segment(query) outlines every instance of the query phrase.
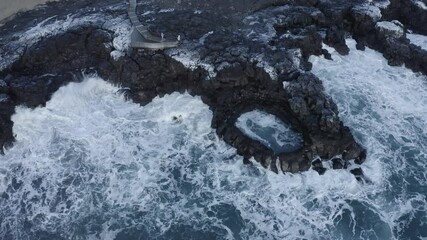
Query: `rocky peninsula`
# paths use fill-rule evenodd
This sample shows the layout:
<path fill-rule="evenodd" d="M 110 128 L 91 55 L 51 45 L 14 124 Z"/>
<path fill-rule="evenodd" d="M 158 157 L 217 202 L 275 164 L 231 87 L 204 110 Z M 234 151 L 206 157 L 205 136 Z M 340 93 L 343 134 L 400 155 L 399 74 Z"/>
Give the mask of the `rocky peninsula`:
<path fill-rule="evenodd" d="M 121 87 L 127 98 L 142 105 L 148 104 L 153 98 L 176 92 L 187 92 L 201 97 L 213 112 L 212 126 L 225 142 L 237 149 L 237 153 L 247 162 L 252 158 L 273 171 L 297 173 L 312 168 L 320 173 L 325 172 L 328 164 L 334 169 L 349 168 L 358 179 L 363 179 L 362 169 L 357 166 L 365 161 L 366 153 L 364 147 L 357 143 L 350 130 L 340 121 L 337 107 L 331 98 L 325 94 L 321 79 L 310 73 L 311 64 L 307 59 L 312 55 L 323 55 L 326 59 L 331 57 L 323 44 L 327 44 L 343 55 L 349 52 L 344 39 L 352 36 L 357 42 L 357 47 L 362 50 L 367 47 L 380 51 L 388 60 L 390 65 L 405 65 L 412 70 L 427 74 L 427 51 L 409 41 L 406 34 L 410 31 L 427 35 L 427 14 L 422 1 L 402 0 L 379 1 L 345 0 L 333 1 L 321 0 L 267 1 L 227 1 L 223 0 L 205 1 L 142 1 L 137 5 L 138 19 L 149 26 L 151 32 L 171 38 L 179 35 L 182 39 L 177 47 L 158 51 L 130 48 L 131 23 L 127 15 L 128 2 L 115 0 L 93 1 L 76 0 L 50 3 L 45 7 L 19 14 L 0 28 L 0 146 L 13 147 L 12 117 L 16 106 L 23 105 L 33 108 L 44 105 L 58 88 L 70 82 L 80 81 L 83 75 L 95 74 Z M 239 115 L 256 109 L 273 114 L 303 136 L 304 145 L 297 151 L 278 153 L 242 133 L 235 124 Z"/>

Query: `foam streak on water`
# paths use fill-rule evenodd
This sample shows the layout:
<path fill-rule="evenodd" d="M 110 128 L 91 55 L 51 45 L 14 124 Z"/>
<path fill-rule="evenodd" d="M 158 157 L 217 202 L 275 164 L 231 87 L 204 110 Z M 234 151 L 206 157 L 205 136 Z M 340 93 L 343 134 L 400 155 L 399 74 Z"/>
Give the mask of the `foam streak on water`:
<path fill-rule="evenodd" d="M 112 44 L 114 49 L 110 54 L 115 59 L 122 57 L 130 44 L 131 24 L 125 15 L 113 16 L 97 11 L 93 13 L 80 13 L 70 14 L 65 17 L 52 16 L 38 23 L 34 26 L 21 32 L 14 33 L 11 39 L 8 39 L 4 47 L 0 48 L 0 71 L 8 67 L 20 57 L 25 51 L 25 49 L 40 41 L 41 39 L 51 37 L 65 32 L 78 26 L 97 26 L 103 29 L 107 29 L 114 32 L 114 38 Z M 121 8 L 125 8 L 125 4 L 111 7 L 109 10 L 116 10 Z"/>
<path fill-rule="evenodd" d="M 291 152 L 296 150 L 302 147 L 303 142 L 301 134 L 296 133 L 288 126 L 275 116 L 258 110 L 254 110 L 243 114 L 238 118 L 236 122 L 236 126 L 245 134 L 253 139 L 259 141 L 276 152 L 278 153 L 285 152 Z"/>
<path fill-rule="evenodd" d="M 0 239 L 140 239 L 315 239 L 349 239 L 345 236 L 373 235 L 369 232 L 361 232 L 358 223 L 360 216 L 354 209 L 367 208 L 372 219 L 385 234 L 390 234 L 386 216 L 375 207 L 367 204 L 370 194 L 378 190 L 378 186 L 360 185 L 348 171 L 329 171 L 321 177 L 314 170 L 301 174 L 278 175 L 257 165 L 246 166 L 232 148 L 219 139 L 210 125 L 212 114 L 208 107 L 197 97 L 175 94 L 156 99 L 144 108 L 125 100 L 116 93 L 118 89 L 96 78 L 90 78 L 81 83 L 73 83 L 59 90 L 45 108 L 30 109 L 19 108 L 13 118 L 17 143 L 0 160 Z M 347 222 L 338 227 L 340 218 Z"/>
<path fill-rule="evenodd" d="M 117 93 L 118 89 L 97 78 L 90 78 L 80 83 L 73 83 L 59 90 L 45 108 L 29 109 L 19 107 L 13 118 L 17 143 L 0 158 L 0 239 L 246 239 L 412 239 L 426 236 L 426 189 L 427 179 L 425 171 L 427 144 L 426 79 L 404 68 L 389 67 L 381 55 L 368 49 L 364 52 L 355 51 L 354 42 L 350 41 L 352 52 L 343 58 L 332 51 L 333 61 L 312 57 L 313 72 L 323 79 L 327 92 L 333 96 L 340 109 L 342 119 L 352 130 L 357 138 L 368 150 L 368 160 L 362 167 L 371 183 L 361 184 L 346 170 L 329 170 L 321 177 L 314 171 L 297 174 L 278 175 L 257 165 L 245 166 L 235 150 L 218 139 L 210 125 L 212 114 L 199 98 L 184 94 L 174 94 L 159 98 L 144 107 L 126 101 Z"/>
<path fill-rule="evenodd" d="M 426 212 L 427 178 L 426 169 L 427 163 L 427 77 L 412 72 L 404 67 L 391 67 L 387 65 L 387 61 L 377 52 L 370 49 L 363 51 L 356 50 L 354 40 L 348 40 L 351 51 L 348 56 L 341 56 L 331 49 L 333 61 L 329 61 L 319 57 L 312 57 L 313 72 L 322 79 L 326 90 L 338 104 L 341 119 L 351 128 L 357 138 L 368 150 L 368 158 L 364 166 L 365 173 L 373 182 L 376 188 L 364 202 L 392 228 L 394 236 L 399 239 L 416 239 L 422 237 L 427 237 L 427 229 L 425 225 L 427 218 Z M 375 224 L 366 219 L 362 219 L 366 222 L 361 224 Z"/>
<path fill-rule="evenodd" d="M 427 50 L 427 36 L 421 35 L 420 34 L 408 33 L 407 36 L 411 43 L 420 47 L 425 50 Z"/>

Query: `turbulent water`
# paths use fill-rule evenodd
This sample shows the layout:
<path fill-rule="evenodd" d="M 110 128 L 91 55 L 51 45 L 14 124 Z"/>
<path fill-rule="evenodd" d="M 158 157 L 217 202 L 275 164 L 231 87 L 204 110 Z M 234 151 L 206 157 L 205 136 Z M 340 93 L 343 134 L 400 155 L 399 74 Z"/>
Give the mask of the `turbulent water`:
<path fill-rule="evenodd" d="M 291 152 L 296 150 L 303 146 L 303 140 L 301 135 L 295 132 L 287 125 L 275 116 L 258 110 L 257 110 L 242 114 L 236 121 L 236 126 L 246 135 L 250 137 L 259 141 L 277 153 L 287 152 Z"/>
<path fill-rule="evenodd" d="M 346 125 L 350 126 L 357 138 L 368 150 L 368 158 L 364 166 L 365 173 L 372 181 L 372 185 L 363 187 L 366 195 L 358 201 L 350 203 L 353 210 L 345 214 L 342 221 L 338 226 L 347 224 L 352 217 L 354 226 L 352 235 L 360 229 L 360 235 L 370 239 L 389 239 L 389 234 L 398 239 L 427 239 L 427 174 L 426 170 L 427 162 L 427 77 L 412 72 L 403 67 L 391 67 L 387 65 L 387 61 L 378 53 L 370 49 L 363 51 L 355 51 L 355 42 L 350 40 L 346 43 L 352 48 L 350 54 L 343 57 L 333 52 L 333 61 L 329 61 L 315 57 L 311 59 L 314 65 L 313 72 L 322 79 L 327 92 L 332 96 L 338 105 L 341 117 Z"/>
<path fill-rule="evenodd" d="M 95 77 L 90 77 L 79 83 L 73 83 L 60 89 L 44 107 L 32 110 L 21 107 L 13 117 L 17 143 L 0 158 L 0 239 L 408 239 L 427 238 L 427 201 L 427 174 L 425 170 L 427 151 L 427 79 L 401 67 L 389 67 L 381 55 L 369 49 L 363 52 L 355 50 L 353 41 L 349 41 L 352 50 L 348 56 L 340 56 L 331 50 L 334 61 L 313 57 L 313 72 L 323 80 L 326 90 L 337 103 L 343 120 L 352 130 L 356 137 L 368 150 L 368 159 L 362 168 L 370 182 L 361 185 L 347 170 L 328 170 L 322 177 L 312 170 L 299 174 L 276 174 L 257 165 L 247 166 L 231 147 L 218 138 L 210 125 L 212 113 L 200 98 L 178 93 L 159 98 L 144 107 L 126 101 L 117 88 Z"/>
<path fill-rule="evenodd" d="M 425 50 L 427 50 L 427 36 L 422 35 L 418 34 L 411 33 L 410 35 L 408 32 L 407 37 L 411 43 L 420 47 Z"/>

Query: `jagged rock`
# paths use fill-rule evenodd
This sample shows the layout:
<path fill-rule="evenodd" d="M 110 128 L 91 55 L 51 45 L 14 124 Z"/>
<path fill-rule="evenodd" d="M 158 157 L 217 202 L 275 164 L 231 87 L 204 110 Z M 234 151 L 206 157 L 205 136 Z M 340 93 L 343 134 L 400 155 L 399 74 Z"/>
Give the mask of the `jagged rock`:
<path fill-rule="evenodd" d="M 403 64 L 408 60 L 411 58 L 411 51 L 410 47 L 406 44 L 405 44 L 400 41 L 393 38 L 388 38 L 385 43 L 387 47 L 385 48 L 384 52 L 384 56 L 388 59 L 388 63 L 393 66 L 398 66 Z"/>
<path fill-rule="evenodd" d="M 351 10 L 351 15 L 354 20 L 354 22 L 353 31 L 357 33 L 358 35 L 369 34 L 369 33 L 375 26 L 376 22 L 378 22 L 382 17 L 381 11 L 379 7 L 371 5 L 370 5 L 366 3 L 354 6 Z"/>
<path fill-rule="evenodd" d="M 316 171 L 320 174 L 318 175 L 323 175 L 326 171 L 327 169 L 323 167 L 315 167 L 312 169 Z"/>
<path fill-rule="evenodd" d="M 363 181 L 363 174 L 364 176 L 362 168 L 355 168 L 349 171 L 355 176 L 358 181 Z"/>
<path fill-rule="evenodd" d="M 321 25 L 325 24 L 325 17 L 323 13 L 317 9 L 312 7 L 295 6 L 295 7 L 283 9 L 283 14 L 279 15 L 274 25 L 274 26 L 277 31 L 281 31 L 285 32 L 290 29 L 300 28 L 304 28 L 308 26 L 315 25 Z"/>
<path fill-rule="evenodd" d="M 301 49 L 303 56 L 307 58 L 311 55 L 320 55 L 322 46 L 322 39 L 320 35 L 316 30 L 316 28 L 314 25 L 301 29 L 296 29 L 292 30 L 285 34 L 280 37 L 280 40 L 284 42 L 284 46 L 287 48 L 297 48 Z"/>
<path fill-rule="evenodd" d="M 329 133 L 333 135 L 337 133 L 341 127 L 341 124 L 337 116 L 337 107 L 330 98 L 325 95 L 323 86 L 320 80 L 312 74 L 305 73 L 300 75 L 296 80 L 290 82 L 285 89 L 288 93 L 290 95 L 289 102 L 291 108 L 295 113 L 300 121 L 307 127 L 310 134 L 315 134 L 320 132 Z"/>
<path fill-rule="evenodd" d="M 323 166 L 322 162 L 320 158 L 316 158 L 313 162 L 312 160 L 312 166 L 316 168 L 323 168 Z"/>
<path fill-rule="evenodd" d="M 329 44 L 339 51 L 341 50 L 335 46 L 341 44 L 345 54 L 345 48 L 344 44 L 345 32 L 350 33 L 357 43 L 356 45 L 357 49 L 362 50 L 367 46 L 383 53 L 385 58 L 387 58 L 390 65 L 404 65 L 413 70 L 427 74 L 427 51 L 424 50 L 410 44 L 405 35 L 406 29 L 411 29 L 423 34 L 427 34 L 427 30 L 424 25 L 422 20 L 427 19 L 427 11 L 417 6 L 415 2 L 411 0 L 395 0 L 375 1 L 368 3 L 361 1 L 349 1 L 345 3 L 341 2 L 322 0 L 317 6 L 321 11 L 325 13 L 326 19 L 330 21 L 331 25 L 327 28 L 325 36 L 325 43 Z M 334 31 L 342 34 L 333 35 Z M 382 13 L 380 18 L 379 9 Z"/>
<path fill-rule="evenodd" d="M 385 21 L 377 22 L 375 26 L 379 33 L 380 34 L 387 37 L 397 38 L 401 38 L 405 37 L 405 32 L 401 23 L 395 20 L 390 22 L 389 21 Z"/>
<path fill-rule="evenodd" d="M 3 153 L 3 148 L 8 146 L 12 143 L 13 139 L 13 131 L 12 133 L 13 122 L 10 120 L 11 116 L 14 112 L 15 107 L 15 103 L 8 94 L 0 94 L 0 153 Z"/>
<path fill-rule="evenodd" d="M 421 33 L 427 36 L 427 28 L 424 26 L 427 21 L 427 10 L 424 6 L 423 2 L 419 0 L 390 0 L 391 4 L 387 8 L 385 12 L 387 19 L 396 19 L 403 23 L 406 26 L 411 29 Z"/>
<path fill-rule="evenodd" d="M 4 120 L 9 119 L 10 119 L 10 116 L 14 113 L 15 103 L 11 97 L 9 95 L 1 93 L 0 96 L 0 117 L 4 119 Z"/>
<path fill-rule="evenodd" d="M 356 22 L 370 22 L 370 23 L 379 21 L 382 17 L 381 11 L 379 7 L 371 5 L 370 5 L 366 3 L 358 5 L 354 6 L 351 10 L 351 13 L 354 18 Z"/>
<path fill-rule="evenodd" d="M 332 55 L 327 51 L 329 50 L 323 49 L 322 48 L 322 53 L 325 59 L 332 60 Z"/>
<path fill-rule="evenodd" d="M 11 81 L 10 86 L 11 92 L 16 98 L 18 103 L 24 103 L 28 106 L 32 107 L 36 107 L 45 103 L 47 99 L 47 82 L 45 82 L 43 78 L 37 78 L 35 79 L 31 77 L 18 77 Z"/>
<path fill-rule="evenodd" d="M 331 160 L 332 161 L 332 165 L 333 169 L 340 169 L 345 168 L 346 165 L 344 160 L 338 157 L 336 157 Z"/>
<path fill-rule="evenodd" d="M 7 93 L 9 90 L 9 88 L 7 84 L 4 80 L 0 80 L 0 93 Z"/>
<path fill-rule="evenodd" d="M 385 10 L 389 7 L 391 3 L 390 0 L 374 0 L 373 2 L 372 0 L 373 5 L 381 9 L 381 10 Z"/>
<path fill-rule="evenodd" d="M 364 1 L 352 0 L 319 0 L 316 6 L 318 8 L 323 12 L 330 26 L 333 25 L 341 29 L 345 28 L 343 27 L 348 24 L 348 15 L 352 7 L 363 2 Z"/>
<path fill-rule="evenodd" d="M 345 32 L 336 28 L 331 28 L 326 31 L 325 43 L 329 45 L 335 49 L 336 51 L 342 55 L 347 55 L 349 52 L 350 51 L 348 47 L 345 42 Z"/>
<path fill-rule="evenodd" d="M 357 159 L 361 163 L 366 156 L 363 149 L 353 138 L 348 128 L 344 127 L 338 116 L 338 110 L 332 99 L 325 95 L 321 80 L 304 70 L 310 69 L 310 63 L 306 61 L 311 54 L 322 54 L 322 35 L 318 28 L 326 28 L 326 40 L 341 52 L 346 54 L 345 38 L 346 34 L 344 30 L 334 25 L 338 19 L 345 17 L 352 5 L 347 2 L 343 8 L 325 14 L 313 6 L 316 1 L 306 1 L 304 7 L 292 5 L 287 11 L 292 14 L 286 15 L 278 10 L 269 15 L 269 10 L 265 10 L 265 15 L 277 20 L 275 26 L 267 30 L 260 26 L 253 27 L 256 31 L 272 31 L 260 38 L 249 31 L 252 27 L 249 23 L 240 30 L 217 25 L 229 21 L 231 26 L 242 22 L 229 17 L 219 17 L 217 22 L 209 21 L 219 14 L 208 12 L 205 17 L 191 17 L 194 13 L 187 11 L 178 12 L 173 15 L 158 14 L 164 20 L 157 28 L 169 32 L 184 30 L 188 41 L 181 51 L 194 51 L 206 65 L 211 65 L 216 75 L 210 76 L 210 80 L 205 80 L 210 73 L 202 67 L 187 67 L 174 59 L 173 51 L 160 52 L 134 51 L 115 59 L 110 54 L 114 49 L 114 34 L 100 26 L 75 27 L 65 32 L 45 38 L 29 48 L 10 68 L 0 72 L 0 79 L 9 76 L 7 91 L 13 95 L 13 101 L 8 106 L 23 104 L 34 107 L 45 104 L 53 93 L 62 85 L 80 78 L 82 69 L 89 69 L 126 90 L 126 96 L 135 102 L 144 105 L 150 102 L 154 97 L 178 91 L 201 96 L 202 101 L 208 105 L 213 112 L 212 127 L 216 128 L 216 132 L 225 142 L 234 147 L 246 162 L 252 157 L 265 167 L 277 171 L 276 163 L 282 171 L 295 173 L 308 170 L 312 165 L 313 158 L 319 156 L 323 160 L 345 153 L 342 160 Z M 293 152 L 276 154 L 261 143 L 244 135 L 235 125 L 237 119 L 242 113 L 257 109 L 273 114 L 303 135 L 304 146 Z M 4 111 L 1 124 L 5 137 L 2 144 L 11 139 L 12 124 L 8 118 L 13 113 Z M 176 18 L 182 19 L 181 26 L 176 28 Z M 183 27 L 186 22 L 191 22 L 195 27 Z M 280 80 L 273 80 L 273 74 L 278 74 Z M 320 163 L 315 166 L 321 172 L 323 168 Z M 267 72 L 267 67 L 272 67 L 273 71 Z M 282 81 L 287 80 L 284 89 Z M 329 5 L 322 1 L 321 6 Z M 212 31 L 213 26 L 219 28 Z"/>

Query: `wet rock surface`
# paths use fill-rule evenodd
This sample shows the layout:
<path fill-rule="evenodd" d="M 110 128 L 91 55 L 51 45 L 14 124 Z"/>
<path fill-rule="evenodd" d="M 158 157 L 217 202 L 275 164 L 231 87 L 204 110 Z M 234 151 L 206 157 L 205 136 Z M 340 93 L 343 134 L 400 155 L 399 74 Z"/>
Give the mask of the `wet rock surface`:
<path fill-rule="evenodd" d="M 311 168 L 323 174 L 329 164 L 333 170 L 346 168 L 355 163 L 360 165 L 366 157 L 366 152 L 354 139 L 349 129 L 340 121 L 335 103 L 324 92 L 321 80 L 309 72 L 311 65 L 307 60 L 310 55 L 331 56 L 322 46 L 322 41 L 333 47 L 341 54 L 347 54 L 349 50 L 345 43 L 345 38 L 351 35 L 357 40 L 360 50 L 367 46 L 380 50 L 392 65 L 405 64 L 412 69 L 427 74 L 427 53 L 417 46 L 410 44 L 405 35 L 408 26 L 417 31 L 421 27 L 401 15 L 395 8 L 409 1 L 392 1 L 389 5 L 378 1 L 370 3 L 363 1 L 273 1 L 249 8 L 243 7 L 233 11 L 215 11 L 215 7 L 198 1 L 197 9 L 164 1 L 143 1 L 138 7 L 141 21 L 150 24 L 153 32 L 182 36 L 182 44 L 177 48 L 158 52 L 126 49 L 126 34 L 117 29 L 130 29 L 130 24 L 126 17 L 126 4 L 120 1 L 98 2 L 51 3 L 47 10 L 39 10 L 22 14 L 0 28 L 1 42 L 0 52 L 9 60 L 0 60 L 0 145 L 8 147 L 13 140 L 11 116 L 16 105 L 25 105 L 30 107 L 43 106 L 57 89 L 67 83 L 81 79 L 83 74 L 97 74 L 107 80 L 120 85 L 128 98 L 142 105 L 149 103 L 153 98 L 178 91 L 200 96 L 213 112 L 212 126 L 221 138 L 236 149 L 246 162 L 252 157 L 266 167 L 277 172 L 300 172 Z M 244 135 L 234 124 L 241 114 L 256 109 L 275 115 L 303 136 L 304 146 L 296 151 L 277 154 L 263 144 Z M 39 38 L 33 37 L 23 41 L 10 32 L 14 23 L 23 35 L 28 27 L 40 26 L 41 16 L 51 8 L 53 13 L 62 6 L 77 17 L 93 14 L 93 20 L 71 25 L 53 34 L 47 34 Z M 119 19 L 120 25 L 108 24 L 112 19 Z M 57 15 L 55 20 L 66 21 L 65 15 Z M 353 171 L 361 180 L 362 171 Z M 31 15 L 39 17 L 30 21 Z"/>
<path fill-rule="evenodd" d="M 388 61 L 390 65 L 398 66 L 403 64 L 407 67 L 415 71 L 427 74 L 427 52 L 419 47 L 410 43 L 406 36 L 406 31 L 414 31 L 426 34 L 427 29 L 425 25 L 420 26 L 419 22 L 426 18 L 427 10 L 417 5 L 417 1 L 405 0 L 398 1 L 394 0 L 383 5 L 383 1 L 378 1 L 376 5 L 372 4 L 371 8 L 376 10 L 368 10 L 360 12 L 357 15 L 355 10 L 360 9 L 360 4 L 353 7 L 353 14 L 349 18 L 352 23 L 346 30 L 351 33 L 358 43 L 358 48 L 363 49 L 367 46 L 381 52 Z M 381 18 L 376 14 L 370 14 L 373 12 L 378 12 L 377 7 L 381 12 Z"/>

